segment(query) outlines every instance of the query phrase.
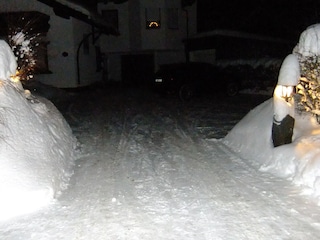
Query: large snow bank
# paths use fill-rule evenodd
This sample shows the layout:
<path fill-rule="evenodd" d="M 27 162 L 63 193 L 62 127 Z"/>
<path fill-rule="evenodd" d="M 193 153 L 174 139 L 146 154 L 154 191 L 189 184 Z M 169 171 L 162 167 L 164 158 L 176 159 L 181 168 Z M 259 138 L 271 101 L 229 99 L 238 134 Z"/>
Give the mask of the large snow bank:
<path fill-rule="evenodd" d="M 76 141 L 73 136 L 70 128 L 62 116 L 51 102 L 45 99 L 35 98 L 27 99 L 26 95 L 19 82 L 15 83 L 10 80 L 9 76 L 15 73 L 15 59 L 9 47 L 4 41 L 0 41 L 0 62 L 3 63 L 0 68 L 0 178 L 0 190 L 1 194 L 0 203 L 0 221 L 18 215 L 28 213 L 51 202 L 60 192 L 66 188 L 71 175 L 75 158 L 74 150 Z"/>
<path fill-rule="evenodd" d="M 6 80 L 11 78 L 9 77 L 13 75 L 14 75 L 16 71 L 17 67 L 17 63 L 15 59 L 15 57 L 7 43 L 1 40 L 0 45 L 0 79 Z"/>
<path fill-rule="evenodd" d="M 296 184 L 303 186 L 303 192 L 314 195 L 320 204 L 320 126 L 313 115 L 309 113 L 295 113 L 295 123 L 292 143 L 273 148 L 271 132 L 272 130 L 273 117 L 276 109 L 274 105 L 275 101 L 270 99 L 257 107 L 247 114 L 230 132 L 223 141 L 243 157 L 252 160 L 252 163 L 257 164 L 261 171 L 269 171 L 277 175 L 290 179 Z M 320 25 L 316 24 L 309 27 L 301 34 L 299 42 L 293 52 L 300 58 L 304 58 L 313 55 L 320 55 Z M 289 63 L 280 73 L 279 79 L 291 79 L 296 78 L 298 65 Z M 286 84 L 286 81 L 279 83 Z"/>
<path fill-rule="evenodd" d="M 298 115 L 295 116 L 296 121 L 294 130 L 293 143 L 274 148 L 272 142 L 271 133 L 273 118 L 273 102 L 271 98 L 248 113 L 229 133 L 223 140 L 229 146 L 235 151 L 239 153 L 241 157 L 251 160 L 252 164 L 257 164 L 261 171 L 269 171 L 276 175 L 290 179 L 296 184 L 303 186 L 304 192 L 314 195 L 320 201 L 320 126 L 312 116 L 308 114 Z"/>

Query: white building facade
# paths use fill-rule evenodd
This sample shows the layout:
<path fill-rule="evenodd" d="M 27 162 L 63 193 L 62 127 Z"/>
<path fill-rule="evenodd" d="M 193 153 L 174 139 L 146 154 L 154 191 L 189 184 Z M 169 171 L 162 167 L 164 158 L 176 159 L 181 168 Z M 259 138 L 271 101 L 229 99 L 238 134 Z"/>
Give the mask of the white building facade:
<path fill-rule="evenodd" d="M 120 35 L 114 36 L 102 35 L 99 40 L 102 52 L 104 53 L 105 65 L 104 67 L 105 71 L 104 77 L 105 81 L 121 81 L 126 85 L 142 85 L 146 83 L 153 72 L 158 68 L 159 64 L 178 62 L 184 62 L 186 59 L 183 41 L 189 36 L 196 33 L 196 2 L 189 6 L 182 7 L 181 0 L 160 0 L 156 1 L 140 0 L 131 0 L 121 4 L 107 3 L 98 3 L 98 11 L 107 21 L 111 21 L 115 25 L 117 25 Z"/>
<path fill-rule="evenodd" d="M 107 31 L 100 35 L 101 29 L 77 17 L 66 15 L 65 11 L 73 11 L 88 18 L 89 22 L 95 17 L 88 9 L 71 1 L 65 0 L 12 0 L 8 1 L 0 1 L 0 13 L 4 17 L 7 13 L 28 12 L 35 12 L 48 16 L 48 30 L 43 34 L 42 41 L 46 41 L 45 48 L 44 60 L 36 65 L 46 68 L 35 74 L 34 78 L 42 83 L 61 88 L 72 88 L 86 86 L 98 81 L 112 81 L 121 82 L 127 85 L 138 85 L 145 84 L 160 64 L 186 61 L 183 40 L 196 33 L 196 3 L 188 4 L 182 8 L 182 0 L 159 0 L 155 1 L 141 0 L 130 0 L 120 4 L 116 4 L 111 1 L 98 1 L 97 11 L 102 15 L 104 22 L 116 27 L 120 34 L 116 35 Z"/>
<path fill-rule="evenodd" d="M 0 12 L 4 15 L 14 12 L 37 12 L 49 16 L 49 29 L 46 34 L 47 48 L 47 70 L 42 72 L 41 74 L 35 74 L 34 78 L 46 84 L 61 88 L 71 88 L 88 85 L 94 82 L 102 79 L 102 71 L 97 71 L 97 50 L 98 44 L 90 38 L 84 40 L 84 37 L 88 35 L 92 32 L 92 26 L 84 22 L 72 17 L 68 18 L 57 16 L 52 7 L 35 0 L 11 0 L 9 1 L 0 1 Z M 77 10 L 83 14 L 89 14 L 86 9 L 82 8 L 79 6 Z M 65 1 L 61 1 L 60 2 L 65 3 Z"/>

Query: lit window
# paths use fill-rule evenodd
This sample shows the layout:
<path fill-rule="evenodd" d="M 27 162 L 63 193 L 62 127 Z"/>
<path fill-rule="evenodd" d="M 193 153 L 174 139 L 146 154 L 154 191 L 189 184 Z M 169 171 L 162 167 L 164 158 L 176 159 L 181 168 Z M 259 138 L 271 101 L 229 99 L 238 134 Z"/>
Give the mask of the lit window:
<path fill-rule="evenodd" d="M 161 26 L 161 9 L 159 8 L 146 8 L 145 11 L 146 25 L 146 29 L 159 29 Z"/>

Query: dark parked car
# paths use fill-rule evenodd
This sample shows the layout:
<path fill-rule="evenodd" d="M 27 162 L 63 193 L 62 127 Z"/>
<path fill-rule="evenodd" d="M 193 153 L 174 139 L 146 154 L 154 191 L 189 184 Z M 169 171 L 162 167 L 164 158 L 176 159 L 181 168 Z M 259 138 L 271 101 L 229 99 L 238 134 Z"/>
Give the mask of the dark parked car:
<path fill-rule="evenodd" d="M 159 92 L 177 94 L 183 101 L 190 100 L 195 95 L 206 93 L 214 94 L 221 93 L 231 96 L 235 96 L 238 92 L 240 87 L 240 82 L 235 81 L 233 78 L 222 73 L 221 69 L 209 63 L 197 62 L 188 62 L 190 63 L 161 64 L 159 70 L 155 74 L 153 81 L 153 89 Z"/>

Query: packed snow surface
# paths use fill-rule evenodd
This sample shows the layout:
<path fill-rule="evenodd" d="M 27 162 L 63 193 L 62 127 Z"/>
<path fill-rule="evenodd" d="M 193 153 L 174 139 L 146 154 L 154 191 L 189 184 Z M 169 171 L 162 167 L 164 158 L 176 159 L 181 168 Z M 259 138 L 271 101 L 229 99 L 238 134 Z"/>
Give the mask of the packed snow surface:
<path fill-rule="evenodd" d="M 244 158 L 259 166 L 260 170 L 274 173 L 274 174 L 291 180 L 298 185 L 304 186 L 304 193 L 312 194 L 316 198 L 320 198 L 320 186 L 319 182 L 320 176 L 320 126 L 312 115 L 296 114 L 295 121 L 296 119 L 293 139 L 293 143 L 274 148 L 271 139 L 271 132 L 274 108 L 272 98 L 253 110 L 233 128 L 231 132 L 225 137 L 224 142 L 237 152 Z M 320 203 L 320 199 L 317 199 L 318 203 Z"/>
<path fill-rule="evenodd" d="M 54 203 L 34 213 L 18 217 L 0 224 L 0 239 L 172 239 L 317 239 L 320 233 L 320 210 L 314 198 L 309 195 L 300 195 L 305 188 L 296 185 L 290 180 L 266 171 L 260 171 L 261 167 L 273 166 L 275 162 L 287 162 L 286 157 L 296 154 L 287 150 L 291 145 L 278 148 L 277 158 L 268 164 L 265 160 L 268 152 L 272 152 L 269 135 L 272 117 L 272 104 L 260 96 L 240 95 L 234 98 L 220 96 L 208 98 L 203 97 L 186 104 L 181 102 L 178 98 L 158 96 L 143 90 L 131 90 L 125 91 L 115 88 L 100 88 L 72 94 L 74 101 L 63 104 L 60 108 L 81 144 L 81 154 L 77 161 L 69 186 Z M 240 134 L 242 144 L 239 144 L 236 132 Z M 257 150 L 249 152 L 247 145 Z M 252 132 L 246 129 L 252 123 Z M 279 168 L 287 169 L 284 163 Z M 310 147 L 317 143 L 308 142 Z"/>

